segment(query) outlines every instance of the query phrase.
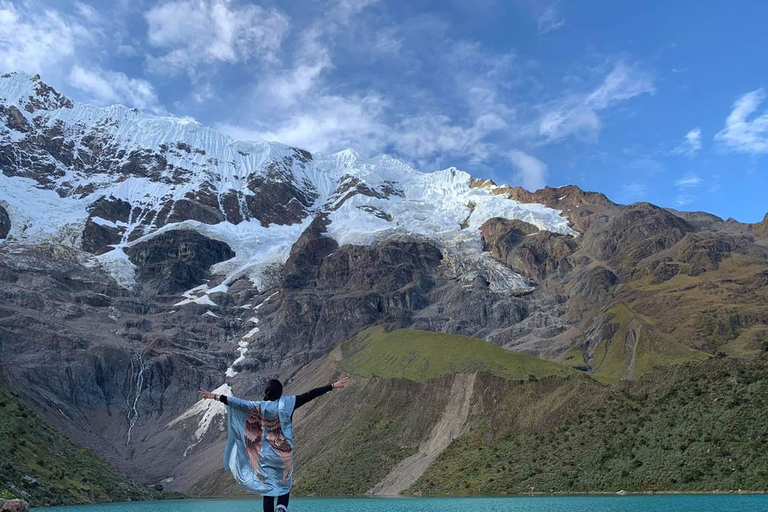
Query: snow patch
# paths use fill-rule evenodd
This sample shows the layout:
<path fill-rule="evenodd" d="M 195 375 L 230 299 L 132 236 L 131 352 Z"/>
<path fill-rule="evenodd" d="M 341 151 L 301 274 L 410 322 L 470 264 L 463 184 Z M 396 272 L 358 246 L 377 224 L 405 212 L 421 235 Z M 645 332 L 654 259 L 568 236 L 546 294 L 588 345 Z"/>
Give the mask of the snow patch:
<path fill-rule="evenodd" d="M 135 276 L 135 267 L 123 250 L 122 248 L 118 248 L 96 257 L 97 260 L 104 268 L 117 282 L 119 286 L 126 288 L 131 288 L 136 285 Z"/>
<path fill-rule="evenodd" d="M 202 399 L 196 403 L 189 409 L 166 425 L 168 429 L 185 420 L 200 416 L 194 435 L 196 442 L 186 448 L 183 456 L 186 457 L 189 451 L 196 446 L 197 446 L 204 436 L 209 430 L 216 418 L 226 416 L 227 408 L 222 402 L 216 400 Z M 232 391 L 230 385 L 226 383 L 212 391 L 213 393 L 221 395 L 232 396 Z"/>
<path fill-rule="evenodd" d="M 187 419 L 199 417 L 195 434 L 196 441 L 185 449 L 183 456 L 186 457 L 190 450 L 197 446 L 208 431 L 217 417 L 226 415 L 226 406 L 219 401 L 202 399 L 181 415 L 170 422 L 167 427 L 171 427 Z M 235 377 L 238 372 L 233 368 L 245 360 L 249 345 L 247 339 L 258 332 L 258 328 L 254 328 L 238 342 L 238 356 L 225 371 L 225 380 Z M 230 384 L 225 381 L 223 385 L 214 390 L 213 393 L 223 395 L 232 396 L 232 390 Z M 202 285 L 194 289 L 185 292 L 185 296 L 189 299 L 193 298 L 195 293 L 204 293 L 208 291 L 207 285 Z M 277 294 L 273 293 L 254 308 L 256 310 Z M 256 324 L 259 320 L 256 316 L 248 320 Z M 209 311 L 204 314 L 218 317 L 214 313 Z"/>

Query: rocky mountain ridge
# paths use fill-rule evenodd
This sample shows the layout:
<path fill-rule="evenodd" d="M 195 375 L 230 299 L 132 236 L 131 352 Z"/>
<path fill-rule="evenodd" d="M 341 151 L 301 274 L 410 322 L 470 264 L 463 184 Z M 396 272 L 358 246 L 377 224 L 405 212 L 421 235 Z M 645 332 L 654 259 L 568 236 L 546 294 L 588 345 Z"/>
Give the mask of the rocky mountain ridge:
<path fill-rule="evenodd" d="M 117 468 L 143 482 L 185 492 L 198 488 L 219 466 L 225 407 L 196 399 L 200 387 L 227 394 L 258 395 L 266 378 L 280 377 L 295 391 L 341 371 L 363 380 L 354 368 L 332 362 L 340 346 L 370 328 L 423 331 L 470 336 L 512 351 L 550 360 L 597 386 L 629 382 L 669 364 L 706 360 L 719 353 L 742 357 L 759 354 L 768 335 L 768 234 L 762 224 L 741 224 L 705 214 L 670 211 L 645 203 L 624 206 L 572 186 L 529 191 L 477 179 L 455 168 L 424 175 L 387 156 L 366 160 L 352 151 L 322 156 L 274 143 L 240 143 L 189 120 L 154 117 L 119 106 L 100 109 L 66 99 L 36 77 L 12 74 L 0 77 L 0 317 L 0 361 L 28 403 L 58 429 L 103 455 Z M 456 360 L 457 376 L 424 384 L 449 395 L 471 381 L 484 367 Z M 412 437 L 415 444 L 427 441 L 443 410 L 438 405 Z M 392 446 L 344 440 L 345 446 L 381 455 Z M 367 407 L 389 400 L 372 383 L 364 394 Z M 375 471 L 383 477 L 402 458 L 393 455 Z M 405 426 L 395 421 L 380 433 L 397 437 Z M 478 410 L 470 407 L 458 433 L 477 418 Z M 387 381 L 386 385 L 405 392 L 413 385 Z M 330 436 L 336 422 L 329 422 L 316 437 Z M 479 377 L 493 396 L 496 380 Z M 432 461 L 445 446 L 437 442 L 429 452 Z"/>

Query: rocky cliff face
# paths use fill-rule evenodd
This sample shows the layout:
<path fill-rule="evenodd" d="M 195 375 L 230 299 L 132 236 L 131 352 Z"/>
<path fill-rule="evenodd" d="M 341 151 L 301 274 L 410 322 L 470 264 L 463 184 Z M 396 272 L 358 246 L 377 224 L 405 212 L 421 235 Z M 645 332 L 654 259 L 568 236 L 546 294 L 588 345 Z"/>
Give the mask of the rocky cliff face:
<path fill-rule="evenodd" d="M 0 205 L 0 239 L 5 239 L 7 236 L 11 228 L 10 218 L 6 210 Z"/>
<path fill-rule="evenodd" d="M 135 278 L 153 295 L 176 295 L 203 284 L 210 279 L 209 269 L 213 265 L 232 258 L 235 254 L 226 243 L 209 239 L 194 231 L 184 230 L 171 230 L 132 246 L 127 252 L 130 262 L 139 270 Z"/>
<path fill-rule="evenodd" d="M 758 223 L 753 226 L 753 230 L 761 237 L 768 237 L 768 214 L 767 212 L 762 222 Z"/>
<path fill-rule="evenodd" d="M 90 447 L 142 482 L 188 491 L 218 467 L 225 409 L 220 404 L 196 400 L 200 387 L 228 394 L 259 395 L 264 381 L 274 376 L 308 386 L 319 364 L 326 364 L 335 347 L 372 326 L 461 334 L 579 369 L 608 384 L 635 379 L 665 364 L 698 360 L 719 352 L 740 356 L 758 354 L 768 331 L 766 246 L 761 228 L 640 204 L 620 206 L 603 196 L 570 186 L 530 192 L 477 179 L 454 168 L 425 175 L 391 158 L 364 159 L 352 151 L 323 156 L 273 143 L 243 143 L 186 120 L 152 117 L 120 106 L 98 109 L 70 101 L 36 78 L 5 74 L 0 79 L 0 362 L 31 404 L 57 428 Z M 375 406 L 388 399 L 372 385 L 359 395 Z M 418 425 L 409 449 L 430 436 L 432 423 Z M 447 378 L 425 387 L 450 391 L 455 382 Z M 394 383 L 392 391 L 416 394 L 411 384 Z M 402 435 L 406 427 L 392 424 L 392 436 Z M 372 451 L 393 449 L 384 441 Z"/>

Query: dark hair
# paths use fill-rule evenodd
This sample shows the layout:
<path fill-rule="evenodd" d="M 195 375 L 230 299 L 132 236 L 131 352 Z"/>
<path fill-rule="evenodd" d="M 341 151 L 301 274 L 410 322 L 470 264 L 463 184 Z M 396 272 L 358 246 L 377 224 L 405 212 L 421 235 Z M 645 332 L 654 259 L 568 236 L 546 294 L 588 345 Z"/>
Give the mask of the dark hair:
<path fill-rule="evenodd" d="M 264 401 L 274 401 L 280 399 L 282 395 L 283 387 L 280 381 L 275 379 L 270 379 L 267 383 L 265 387 L 264 396 Z"/>

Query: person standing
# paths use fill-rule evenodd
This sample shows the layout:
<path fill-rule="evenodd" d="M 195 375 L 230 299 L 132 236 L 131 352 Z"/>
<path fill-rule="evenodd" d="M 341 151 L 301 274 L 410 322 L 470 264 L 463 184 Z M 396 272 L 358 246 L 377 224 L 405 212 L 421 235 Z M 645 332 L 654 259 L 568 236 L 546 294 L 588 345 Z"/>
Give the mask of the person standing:
<path fill-rule="evenodd" d="M 349 383 L 347 376 L 334 383 L 299 395 L 282 396 L 283 387 L 280 381 L 273 379 L 266 384 L 263 400 L 253 401 L 217 394 L 201 389 L 202 398 L 222 401 L 228 408 L 228 440 L 224 455 L 224 467 L 231 472 L 237 482 L 251 492 L 263 496 L 263 512 L 287 512 L 293 478 L 293 451 L 294 445 L 292 421 L 295 410 L 318 397 L 335 389 L 342 389 Z"/>

